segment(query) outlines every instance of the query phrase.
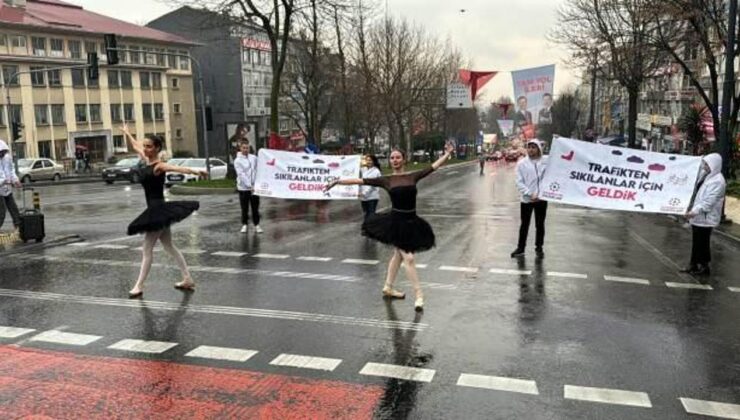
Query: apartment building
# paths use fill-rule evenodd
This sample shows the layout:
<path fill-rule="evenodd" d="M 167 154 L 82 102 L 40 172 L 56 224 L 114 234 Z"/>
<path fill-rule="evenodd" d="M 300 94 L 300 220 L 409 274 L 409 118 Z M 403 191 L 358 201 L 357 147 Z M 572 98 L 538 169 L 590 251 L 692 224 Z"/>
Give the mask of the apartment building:
<path fill-rule="evenodd" d="M 4 98 L 0 112 L 0 136 L 12 141 L 11 121 L 20 121 L 24 126 L 22 138 L 11 146 L 19 157 L 47 157 L 59 160 L 71 158 L 77 146 L 87 147 L 93 161 L 103 161 L 115 155 L 129 153 L 119 127 L 125 123 L 138 137 L 149 133 L 164 135 L 168 153 L 188 152 L 194 154 L 198 153 L 192 68 L 188 55 L 194 44 L 185 38 L 90 12 L 78 6 L 57 0 L 3 0 L 0 6 L 0 61 L 3 98 L 9 93 L 10 106 Z M 108 66 L 102 36 L 107 33 L 117 34 L 119 48 L 132 50 L 119 52 L 119 65 Z M 85 66 L 88 52 L 97 52 L 100 64 L 99 79 L 89 78 Z"/>
<path fill-rule="evenodd" d="M 211 11 L 184 6 L 160 17 L 147 24 L 149 27 L 175 34 L 192 37 L 200 45 L 192 50 L 193 56 L 202 64 L 208 113 L 207 131 L 212 154 L 226 157 L 233 146 L 229 141 L 238 124 L 246 124 L 250 129 L 249 135 L 253 143 L 259 147 L 266 146 L 269 133 L 270 107 L 270 96 L 272 80 L 271 46 L 262 29 L 254 25 L 236 24 Z M 279 118 L 279 135 L 293 139 L 296 145 L 302 140 L 297 125 L 289 118 L 281 114 Z"/>

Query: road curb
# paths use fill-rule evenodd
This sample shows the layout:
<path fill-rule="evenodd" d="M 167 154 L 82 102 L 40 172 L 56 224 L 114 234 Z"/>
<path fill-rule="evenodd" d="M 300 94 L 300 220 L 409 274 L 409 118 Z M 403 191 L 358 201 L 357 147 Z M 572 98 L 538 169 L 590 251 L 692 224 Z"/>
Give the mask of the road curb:
<path fill-rule="evenodd" d="M 97 177 L 93 178 L 73 179 L 64 180 L 64 178 L 60 181 L 56 182 L 50 181 L 41 181 L 33 182 L 28 185 L 30 187 L 37 187 L 69 185 L 95 183 L 99 182 L 102 183 L 104 182 L 102 177 Z"/>
<path fill-rule="evenodd" d="M 9 250 L 0 252 L 0 257 L 21 253 L 63 245 L 70 243 L 81 242 L 85 240 L 82 237 L 76 234 L 71 235 L 67 235 L 59 237 L 40 243 L 34 243 L 27 245 L 21 244 L 17 247 Z"/>

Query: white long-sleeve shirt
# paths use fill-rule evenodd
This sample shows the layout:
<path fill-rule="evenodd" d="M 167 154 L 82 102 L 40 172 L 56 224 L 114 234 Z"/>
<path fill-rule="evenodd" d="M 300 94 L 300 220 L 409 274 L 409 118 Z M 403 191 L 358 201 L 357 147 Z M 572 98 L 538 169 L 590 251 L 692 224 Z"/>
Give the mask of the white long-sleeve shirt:
<path fill-rule="evenodd" d="M 516 168 L 516 182 L 517 188 L 521 195 L 521 203 L 529 203 L 532 201 L 531 197 L 535 192 L 539 197 L 540 193 L 540 184 L 544 176 L 544 173 L 547 167 L 547 156 L 542 156 L 538 159 L 534 160 L 527 157 L 519 161 Z M 535 143 L 540 149 L 542 155 L 542 147 L 541 142 L 533 140 L 528 143 Z"/>
<path fill-rule="evenodd" d="M 379 187 L 371 186 L 360 186 L 360 190 L 361 196 L 362 201 L 379 200 Z M 377 178 L 382 175 L 379 169 L 374 166 L 363 170 L 361 176 L 363 178 Z"/>
<path fill-rule="evenodd" d="M 0 196 L 7 197 L 12 193 L 12 185 L 18 182 L 18 178 L 15 172 L 13 165 L 12 158 L 9 152 L 0 160 Z M 0 140 L 0 151 L 9 149 L 7 145 L 4 141 Z"/>
<path fill-rule="evenodd" d="M 237 176 L 237 189 L 240 191 L 249 191 L 253 190 L 257 172 L 257 157 L 252 154 L 245 156 L 239 152 L 234 162 L 235 169 Z"/>
<path fill-rule="evenodd" d="M 722 160 L 719 154 L 714 153 L 704 157 L 704 161 L 709 165 L 710 171 L 699 188 L 696 195 L 691 212 L 696 215 L 690 219 L 691 225 L 702 227 L 716 227 L 721 221 L 722 210 L 726 189 L 726 182 L 722 174 Z"/>

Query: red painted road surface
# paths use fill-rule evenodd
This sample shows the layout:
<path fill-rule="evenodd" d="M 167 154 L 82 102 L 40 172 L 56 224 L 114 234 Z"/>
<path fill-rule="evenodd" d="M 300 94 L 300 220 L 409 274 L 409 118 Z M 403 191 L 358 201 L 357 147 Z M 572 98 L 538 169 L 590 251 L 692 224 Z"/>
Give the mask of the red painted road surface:
<path fill-rule="evenodd" d="M 383 393 L 380 387 L 229 369 L 213 368 L 165 362 L 110 358 L 5 346 L 0 346 L 0 418 L 17 418 L 21 417 L 71 419 L 134 418 L 163 419 L 203 419 L 226 418 L 251 419 L 370 419 Z"/>

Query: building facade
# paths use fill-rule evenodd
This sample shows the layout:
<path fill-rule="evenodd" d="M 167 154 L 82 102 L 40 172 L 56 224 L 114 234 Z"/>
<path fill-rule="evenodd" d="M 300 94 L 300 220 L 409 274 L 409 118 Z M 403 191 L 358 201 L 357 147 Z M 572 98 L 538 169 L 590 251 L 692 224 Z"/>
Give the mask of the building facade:
<path fill-rule="evenodd" d="M 160 17 L 147 24 L 148 27 L 192 38 L 200 45 L 192 49 L 192 54 L 202 65 L 208 114 L 207 127 L 210 153 L 228 158 L 234 146 L 230 140 L 239 124 L 245 124 L 249 129 L 249 138 L 256 147 L 266 146 L 269 135 L 270 107 L 270 95 L 272 82 L 271 45 L 261 28 L 245 24 L 236 24 L 211 11 L 184 6 Z M 285 137 L 294 136 L 298 128 L 289 118 L 281 115 L 279 134 Z"/>
<path fill-rule="evenodd" d="M 10 105 L 3 99 L 0 114 L 0 135 L 12 142 L 11 121 L 19 121 L 24 125 L 22 137 L 11 146 L 18 157 L 47 157 L 59 160 L 70 159 L 79 146 L 87 148 L 93 161 L 104 161 L 115 155 L 130 153 L 119 127 L 126 123 L 134 135 L 159 134 L 164 136 L 168 153 L 197 153 L 193 83 L 190 61 L 187 57 L 193 43 L 180 37 L 89 12 L 78 6 L 55 0 L 4 0 L 0 7 L 0 63 L 4 98 L 9 93 Z M 118 46 L 121 50 L 119 65 L 108 66 L 103 43 L 104 33 L 117 34 Z M 88 52 L 98 53 L 100 67 L 98 80 L 91 79 L 86 68 Z"/>

